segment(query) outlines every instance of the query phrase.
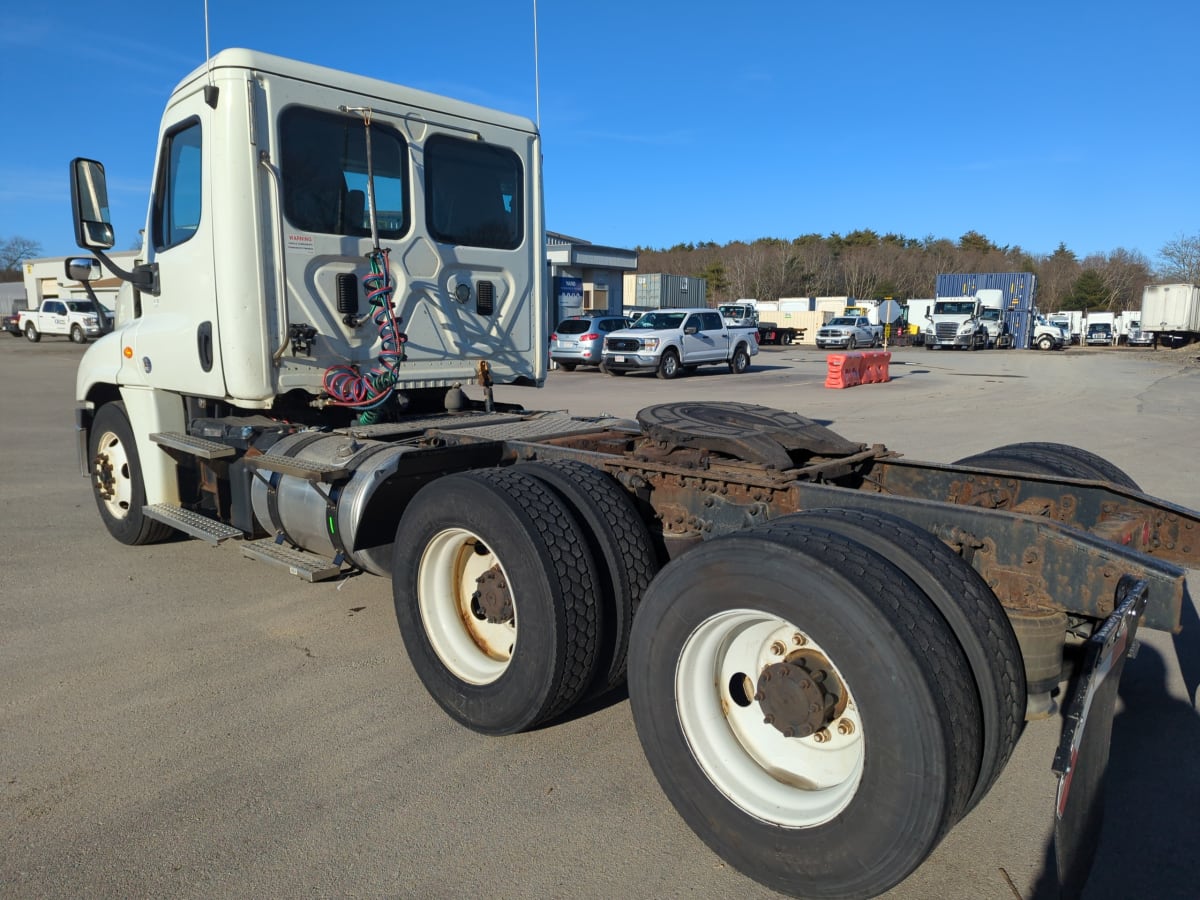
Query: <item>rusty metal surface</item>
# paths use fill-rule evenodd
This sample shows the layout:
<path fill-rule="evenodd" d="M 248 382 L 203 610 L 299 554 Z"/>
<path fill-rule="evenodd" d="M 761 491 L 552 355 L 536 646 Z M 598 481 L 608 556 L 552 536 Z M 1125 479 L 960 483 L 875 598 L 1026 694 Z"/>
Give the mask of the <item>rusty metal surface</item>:
<path fill-rule="evenodd" d="M 896 496 L 916 497 L 997 510 L 1006 510 L 1042 516 L 1185 567 L 1200 567 L 1200 517 L 1194 511 L 1112 484 L 1046 476 L 1009 473 L 983 473 L 958 467 L 892 458 L 873 465 L 867 477 L 867 488 Z"/>
<path fill-rule="evenodd" d="M 625 424 L 611 429 L 595 422 L 575 434 L 507 439 L 500 454 L 504 459 L 575 458 L 609 471 L 650 510 L 672 557 L 705 540 L 805 509 L 840 507 L 895 514 L 925 528 L 952 547 L 979 572 L 1004 606 L 1015 609 L 1054 609 L 1100 621 L 1112 613 L 1116 584 L 1126 574 L 1149 584 L 1146 627 L 1176 632 L 1186 587 L 1181 565 L 1200 566 L 1200 517 L 1190 510 L 1105 483 L 987 471 L 901 459 L 881 445 L 870 447 L 845 441 L 823 426 L 797 415 L 739 403 L 661 405 L 639 413 L 642 434 Z M 457 439 L 446 433 L 439 438 L 450 444 Z"/>

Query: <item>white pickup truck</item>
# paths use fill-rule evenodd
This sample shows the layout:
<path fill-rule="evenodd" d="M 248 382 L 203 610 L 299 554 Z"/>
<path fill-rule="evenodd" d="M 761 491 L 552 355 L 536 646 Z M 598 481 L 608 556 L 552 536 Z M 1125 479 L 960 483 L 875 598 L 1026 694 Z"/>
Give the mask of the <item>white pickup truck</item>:
<path fill-rule="evenodd" d="M 692 372 L 700 365 L 727 364 L 732 373 L 742 373 L 750 367 L 750 358 L 758 353 L 757 329 L 753 327 L 729 327 L 719 311 L 711 309 L 670 309 L 643 314 L 630 328 L 613 332 L 605 337 L 603 352 L 603 368 L 611 374 L 621 375 L 631 371 L 655 371 L 660 378 L 671 379 L 683 372 Z"/>
<path fill-rule="evenodd" d="M 836 316 L 817 331 L 816 342 L 818 349 L 837 348 L 852 350 L 859 346 L 873 347 L 882 343 L 882 326 L 872 325 L 867 316 Z"/>
<path fill-rule="evenodd" d="M 45 299 L 38 309 L 20 311 L 17 326 L 31 342 L 39 342 L 43 335 L 56 335 L 69 337 L 71 341 L 81 344 L 107 333 L 113 329 L 113 321 L 105 309 L 89 299 Z"/>

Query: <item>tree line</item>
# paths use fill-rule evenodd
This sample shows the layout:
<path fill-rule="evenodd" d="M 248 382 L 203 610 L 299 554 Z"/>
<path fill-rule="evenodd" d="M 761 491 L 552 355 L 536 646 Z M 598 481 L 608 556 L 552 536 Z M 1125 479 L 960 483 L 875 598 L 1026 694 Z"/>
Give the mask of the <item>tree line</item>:
<path fill-rule="evenodd" d="M 1038 307 L 1046 312 L 1067 309 L 1102 309 L 1115 311 L 1140 308 L 1143 286 L 1157 282 L 1200 282 L 1200 235 L 1180 237 L 1162 246 L 1156 267 L 1143 254 L 1122 248 L 1080 258 L 1063 243 L 1051 254 L 1030 254 L 1018 246 L 998 246 L 981 233 L 971 230 L 955 241 L 944 238 L 915 239 L 892 233 L 880 234 L 868 229 L 842 234 L 806 234 L 794 239 L 760 238 L 751 242 L 680 244 L 664 249 L 638 247 L 638 272 L 687 275 L 706 278 L 710 303 L 742 298 L 773 300 L 783 297 L 847 296 L 859 299 L 933 297 L 936 275 L 949 273 L 1030 271 L 1038 276 Z"/>
<path fill-rule="evenodd" d="M 1121 248 L 1080 258 L 1062 243 L 1049 255 L 1030 254 L 1018 247 L 1000 247 L 976 231 L 969 231 L 956 241 L 943 238 L 914 239 L 891 233 L 881 235 L 869 229 L 838 235 L 805 234 L 792 240 L 762 237 L 752 242 L 678 244 L 668 249 L 638 248 L 638 272 L 686 275 L 706 278 L 710 302 L 742 298 L 773 300 L 780 297 L 847 296 L 863 299 L 885 298 L 906 299 L 932 296 L 937 274 L 948 273 L 1025 271 L 1038 275 L 1038 306 L 1047 313 L 1062 309 L 1103 309 L 1115 311 L 1140 308 L 1143 286 L 1156 282 L 1200 283 L 1200 234 L 1175 238 L 1160 249 L 1156 267 L 1141 253 Z M 38 242 L 16 236 L 0 239 L 0 282 L 21 281 L 21 262 L 41 255 Z"/>

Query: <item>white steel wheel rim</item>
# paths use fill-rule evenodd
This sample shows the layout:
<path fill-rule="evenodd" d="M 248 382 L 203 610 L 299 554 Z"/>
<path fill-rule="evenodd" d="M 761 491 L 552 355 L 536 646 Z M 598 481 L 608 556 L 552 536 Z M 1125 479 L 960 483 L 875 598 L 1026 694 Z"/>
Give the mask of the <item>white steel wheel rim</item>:
<path fill-rule="evenodd" d="M 802 637 L 804 650 L 828 655 L 806 634 L 787 621 L 760 611 L 741 609 L 718 613 L 700 624 L 686 640 L 676 665 L 675 692 L 678 719 L 693 756 L 714 787 L 745 813 L 770 824 L 788 828 L 814 827 L 830 821 L 850 804 L 861 781 L 865 760 L 863 727 L 852 693 L 838 721 L 847 733 L 828 728 L 823 744 L 812 738 L 785 737 L 775 726 L 766 724 L 760 704 L 733 695 L 729 686 L 745 675 L 754 683 L 765 666 L 782 661 L 778 647 L 796 649 L 795 636 Z M 831 658 L 830 665 L 849 693 L 850 689 Z"/>
<path fill-rule="evenodd" d="M 478 685 L 490 684 L 502 675 L 510 663 L 517 638 L 515 598 L 512 620 L 494 624 L 478 617 L 472 609 L 472 599 L 481 576 L 498 565 L 506 584 L 512 585 L 497 556 L 488 549 L 480 537 L 467 529 L 451 528 L 437 533 L 427 544 L 419 564 L 417 580 L 417 599 L 423 627 L 434 652 L 449 671 L 465 682 Z"/>
<path fill-rule="evenodd" d="M 97 445 L 97 456 L 94 466 L 94 477 L 98 494 L 109 514 L 115 519 L 123 519 L 129 515 L 132 504 L 133 485 L 129 455 L 120 437 L 112 431 L 106 431 L 101 436 Z M 107 468 L 107 479 L 103 476 Z"/>

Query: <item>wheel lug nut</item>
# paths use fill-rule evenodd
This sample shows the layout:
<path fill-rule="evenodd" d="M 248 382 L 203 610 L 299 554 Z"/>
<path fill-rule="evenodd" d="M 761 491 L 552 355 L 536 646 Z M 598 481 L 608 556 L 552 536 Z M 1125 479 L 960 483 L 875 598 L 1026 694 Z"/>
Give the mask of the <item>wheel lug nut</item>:
<path fill-rule="evenodd" d="M 801 634 L 797 632 L 792 636 L 792 642 L 795 646 L 799 647 L 803 646 L 807 643 L 805 637 Z"/>
<path fill-rule="evenodd" d="M 818 743 L 824 743 L 830 740 L 831 736 L 828 730 L 824 728 L 822 728 L 813 735 L 813 739 Z"/>
<path fill-rule="evenodd" d="M 770 651 L 773 655 L 782 656 L 786 651 L 786 647 L 782 641 L 773 641 L 770 647 Z"/>
<path fill-rule="evenodd" d="M 844 718 L 837 723 L 837 732 L 841 735 L 849 735 L 853 733 L 854 729 L 854 725 L 851 720 Z"/>

